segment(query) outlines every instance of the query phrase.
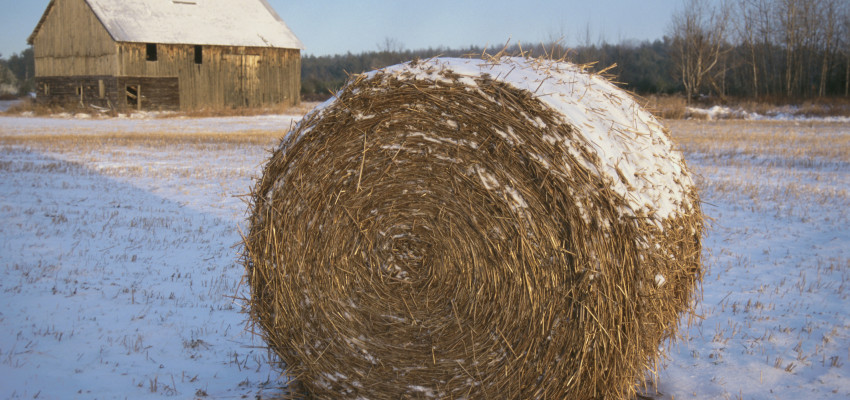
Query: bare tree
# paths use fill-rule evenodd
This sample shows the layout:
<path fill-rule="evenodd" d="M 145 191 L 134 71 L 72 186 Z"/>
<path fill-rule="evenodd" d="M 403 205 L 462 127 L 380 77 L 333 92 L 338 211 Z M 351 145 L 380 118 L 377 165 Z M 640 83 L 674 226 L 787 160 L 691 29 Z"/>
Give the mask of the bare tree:
<path fill-rule="evenodd" d="M 673 40 L 672 53 L 676 65 L 676 69 L 685 89 L 688 103 L 697 94 L 707 79 L 712 77 L 711 73 L 722 63 L 722 58 L 728 51 L 727 35 L 730 13 L 729 2 L 723 1 L 717 6 L 712 6 L 707 0 L 686 0 L 683 9 L 674 14 L 670 30 L 670 35 Z"/>
<path fill-rule="evenodd" d="M 745 46 L 748 52 L 748 58 L 747 62 L 749 65 L 751 74 L 753 95 L 757 97 L 759 94 L 758 62 L 757 53 L 758 48 L 757 41 L 757 11 L 753 5 L 756 0 L 739 0 L 737 5 L 738 17 L 735 24 L 740 42 Z"/>
<path fill-rule="evenodd" d="M 836 36 L 836 47 L 844 57 L 845 67 L 845 75 L 844 80 L 845 84 L 844 93 L 844 97 L 850 97 L 850 3 L 844 3 L 838 8 L 837 17 L 839 22 L 836 26 L 837 31 Z"/>
<path fill-rule="evenodd" d="M 823 0 L 819 12 L 820 17 L 818 19 L 822 22 L 821 27 L 823 46 L 823 55 L 820 76 L 820 83 L 818 93 L 818 97 L 824 97 L 826 90 L 826 86 L 829 76 L 829 70 L 832 53 L 834 50 L 836 36 L 838 32 L 838 25 L 840 16 L 838 15 L 839 9 L 837 0 Z"/>
<path fill-rule="evenodd" d="M 752 94 L 757 97 L 763 93 L 767 94 L 771 92 L 770 70 L 774 63 L 771 48 L 774 33 L 773 24 L 773 8 L 775 0 L 738 0 L 736 10 L 737 18 L 733 21 L 736 29 L 738 42 L 743 46 L 746 51 L 747 59 L 745 63 L 748 67 L 752 86 Z"/>
<path fill-rule="evenodd" d="M 845 97 L 850 97 L 850 5 L 844 5 L 843 12 L 843 22 L 842 26 L 843 34 L 842 33 L 843 41 L 842 46 L 845 58 L 845 91 L 844 93 Z"/>
<path fill-rule="evenodd" d="M 791 97 L 795 95 L 811 95 L 813 91 L 809 83 L 813 81 L 812 76 L 816 74 L 817 68 L 813 68 L 817 61 L 816 53 L 823 51 L 822 36 L 822 26 L 824 21 L 820 20 L 819 8 L 824 4 L 824 0 L 779 0 L 775 8 L 779 16 L 778 20 L 780 27 L 781 42 L 785 50 L 785 75 L 784 79 L 786 96 Z"/>
<path fill-rule="evenodd" d="M 760 69 L 764 78 L 764 94 L 776 93 L 781 90 L 782 86 L 781 80 L 776 78 L 780 67 L 779 58 L 774 49 L 777 26 L 775 19 L 774 7 L 777 0 L 759 0 L 754 4 L 755 10 L 760 52 Z"/>
<path fill-rule="evenodd" d="M 389 37 L 385 37 L 383 42 L 377 44 L 378 51 L 388 53 L 399 53 L 405 51 L 405 46 L 398 40 L 394 38 Z"/>

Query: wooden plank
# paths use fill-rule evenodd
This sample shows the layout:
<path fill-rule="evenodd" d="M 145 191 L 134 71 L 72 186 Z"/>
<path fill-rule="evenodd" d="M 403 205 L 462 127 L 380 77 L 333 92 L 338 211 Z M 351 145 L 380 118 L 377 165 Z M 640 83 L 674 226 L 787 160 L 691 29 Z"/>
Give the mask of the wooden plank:
<path fill-rule="evenodd" d="M 242 106 L 249 107 L 255 107 L 265 105 L 261 92 L 261 85 L 258 76 L 260 59 L 261 55 L 249 55 L 247 54 L 243 56 L 242 64 L 241 81 L 243 100 Z"/>
<path fill-rule="evenodd" d="M 76 107 L 81 105 L 85 107 L 92 106 L 113 109 L 118 96 L 116 78 L 111 76 L 79 76 L 73 77 L 60 76 L 56 77 L 36 77 L 36 84 L 37 96 L 35 101 L 39 104 Z"/>
<path fill-rule="evenodd" d="M 124 94 L 122 99 L 119 101 L 120 105 L 119 109 L 129 109 L 136 108 L 144 110 L 176 110 L 180 109 L 179 85 L 178 78 L 134 77 L 117 77 L 118 86 Z"/>
<path fill-rule="evenodd" d="M 242 82 L 242 54 L 224 54 L 222 58 L 222 82 L 224 85 L 224 107 L 228 107 L 233 108 L 242 106 L 243 93 Z"/>

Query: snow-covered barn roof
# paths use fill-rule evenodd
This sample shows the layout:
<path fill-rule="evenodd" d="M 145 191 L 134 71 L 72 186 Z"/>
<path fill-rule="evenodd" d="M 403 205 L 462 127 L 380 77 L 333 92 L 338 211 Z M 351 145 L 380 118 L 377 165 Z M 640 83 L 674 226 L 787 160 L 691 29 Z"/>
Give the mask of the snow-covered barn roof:
<path fill-rule="evenodd" d="M 265 0 L 85 0 L 115 41 L 123 42 L 266 47 L 303 49 L 303 45 L 280 17 Z M 56 1 L 51 0 L 41 20 L 30 37 L 30 44 Z"/>

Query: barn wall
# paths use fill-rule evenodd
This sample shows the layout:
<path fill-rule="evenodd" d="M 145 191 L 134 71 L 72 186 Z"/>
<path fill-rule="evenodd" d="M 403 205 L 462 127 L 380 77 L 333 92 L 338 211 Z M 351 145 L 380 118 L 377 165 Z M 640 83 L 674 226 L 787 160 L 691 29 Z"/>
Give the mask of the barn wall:
<path fill-rule="evenodd" d="M 56 76 L 52 77 L 36 77 L 37 103 L 45 105 L 53 105 L 72 106 L 79 105 L 84 106 L 93 105 L 106 108 L 113 108 L 117 100 L 116 78 L 109 76 L 81 76 L 75 77 Z"/>
<path fill-rule="evenodd" d="M 195 45 L 157 44 L 157 61 L 146 61 L 146 43 L 121 43 L 118 47 L 119 76 L 178 77 L 180 84 L 179 104 L 181 109 L 257 107 L 279 104 L 292 105 L 298 104 L 300 97 L 300 51 L 296 49 L 281 49 L 250 47 L 202 46 L 202 63 L 195 63 Z"/>
<path fill-rule="evenodd" d="M 57 0 L 33 39 L 33 46 L 36 76 L 114 75 L 117 71 L 117 46 L 107 31 L 84 0 Z"/>
<path fill-rule="evenodd" d="M 94 76 L 78 76 L 70 77 L 59 76 L 55 77 L 36 77 L 37 103 L 45 105 L 58 105 L 68 107 L 80 106 L 85 107 L 94 106 L 121 111 L 140 110 L 176 110 L 180 109 L 179 96 L 179 84 L 177 78 L 135 77 Z"/>
<path fill-rule="evenodd" d="M 161 110 L 179 110 L 181 106 L 179 95 L 180 87 L 178 78 L 170 77 L 133 77 L 121 76 L 116 78 L 119 97 L 120 109 Z M 132 87 L 136 90 L 137 98 L 136 103 L 131 97 L 132 93 L 129 92 Z"/>

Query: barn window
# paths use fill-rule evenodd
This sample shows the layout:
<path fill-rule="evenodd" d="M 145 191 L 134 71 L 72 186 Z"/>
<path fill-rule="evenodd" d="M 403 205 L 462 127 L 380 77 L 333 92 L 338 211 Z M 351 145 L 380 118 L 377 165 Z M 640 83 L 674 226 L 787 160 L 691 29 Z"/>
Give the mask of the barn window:
<path fill-rule="evenodd" d="M 146 46 L 146 60 L 149 61 L 157 61 L 157 44 L 153 43 L 148 43 Z"/>
<path fill-rule="evenodd" d="M 202 64 L 203 62 L 203 47 L 200 45 L 195 45 L 194 48 L 194 60 L 195 64 Z"/>
<path fill-rule="evenodd" d="M 105 97 L 105 86 L 104 81 L 103 79 L 99 79 L 98 82 L 98 94 L 100 99 L 106 98 Z"/>
<path fill-rule="evenodd" d="M 83 87 L 84 86 L 80 85 L 76 87 L 76 95 L 81 97 L 82 99 L 83 91 Z"/>

